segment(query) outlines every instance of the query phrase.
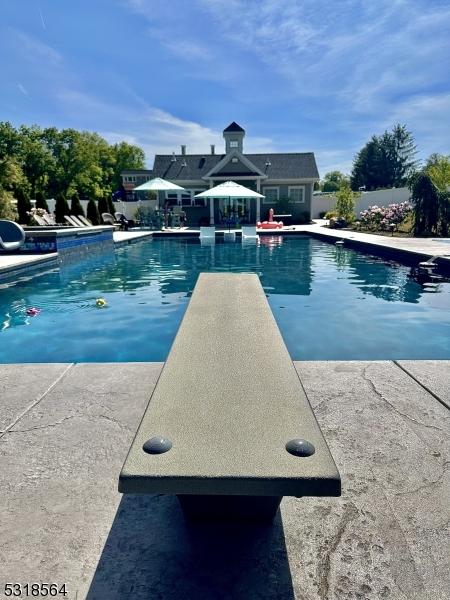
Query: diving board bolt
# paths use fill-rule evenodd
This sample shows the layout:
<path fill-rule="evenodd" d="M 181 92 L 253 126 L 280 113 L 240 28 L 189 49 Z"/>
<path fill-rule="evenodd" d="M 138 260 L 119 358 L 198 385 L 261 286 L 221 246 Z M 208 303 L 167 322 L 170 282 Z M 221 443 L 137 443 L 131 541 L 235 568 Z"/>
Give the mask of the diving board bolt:
<path fill-rule="evenodd" d="M 160 454 L 164 453 L 168 451 L 172 448 L 172 442 L 167 438 L 159 436 L 155 436 L 146 441 L 143 445 L 143 449 L 145 453 L 152 454 Z"/>
<path fill-rule="evenodd" d="M 315 448 L 313 444 L 308 441 L 303 439 L 297 438 L 298 439 L 293 439 L 288 442 L 285 447 L 288 452 L 294 456 L 305 457 L 312 456 L 315 452 Z"/>

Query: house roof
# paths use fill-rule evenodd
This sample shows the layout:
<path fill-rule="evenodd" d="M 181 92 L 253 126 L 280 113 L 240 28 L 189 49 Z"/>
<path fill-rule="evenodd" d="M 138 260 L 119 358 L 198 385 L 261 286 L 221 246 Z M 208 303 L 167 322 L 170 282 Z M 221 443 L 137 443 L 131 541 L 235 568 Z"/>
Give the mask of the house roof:
<path fill-rule="evenodd" d="M 245 130 L 235 122 L 233 121 L 230 125 L 223 130 L 224 134 L 226 132 L 245 132 Z"/>
<path fill-rule="evenodd" d="M 244 153 L 245 157 L 249 160 L 263 173 L 271 179 L 319 179 L 314 153 L 308 153 L 278 153 L 250 154 Z M 153 177 L 159 177 L 173 181 L 181 180 L 186 181 L 200 179 L 210 171 L 224 158 L 225 154 L 185 155 L 175 155 L 177 161 L 173 161 L 173 155 L 160 155 L 156 154 L 152 173 Z M 241 174 L 234 172 L 233 176 L 254 174 L 248 170 Z"/>

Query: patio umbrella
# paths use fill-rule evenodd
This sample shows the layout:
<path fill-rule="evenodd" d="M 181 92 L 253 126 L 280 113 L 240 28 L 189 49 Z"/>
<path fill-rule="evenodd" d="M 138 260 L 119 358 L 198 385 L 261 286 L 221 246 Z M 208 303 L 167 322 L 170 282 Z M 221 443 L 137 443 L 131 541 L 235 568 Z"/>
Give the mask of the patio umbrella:
<path fill-rule="evenodd" d="M 232 181 L 227 181 L 196 195 L 195 198 L 228 198 L 230 208 L 231 198 L 261 198 L 265 197 L 261 194 Z M 229 231 L 230 229 L 230 222 L 229 224 Z"/>
<path fill-rule="evenodd" d="M 154 178 L 134 188 L 133 191 L 156 191 L 154 192 L 163 191 L 176 191 L 185 190 L 185 188 L 171 182 L 158 177 L 159 178 Z M 167 215 L 166 208 L 164 209 L 165 221 L 166 219 L 166 213 Z M 139 204 L 140 206 L 140 200 L 138 200 Z M 159 201 L 158 206 L 159 208 Z"/>

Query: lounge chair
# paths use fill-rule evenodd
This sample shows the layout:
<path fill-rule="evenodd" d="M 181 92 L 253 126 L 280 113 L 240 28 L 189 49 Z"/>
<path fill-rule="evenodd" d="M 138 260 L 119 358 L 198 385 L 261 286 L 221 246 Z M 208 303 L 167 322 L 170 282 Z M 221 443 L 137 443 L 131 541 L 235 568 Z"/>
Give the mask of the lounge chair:
<path fill-rule="evenodd" d="M 84 226 L 77 223 L 72 216 L 65 215 L 64 218 L 67 223 L 71 226 L 73 227 L 77 227 Z"/>
<path fill-rule="evenodd" d="M 20 225 L 12 221 L 0 219 L 0 248 L 6 251 L 14 251 L 19 249 L 25 242 L 25 232 Z"/>
<path fill-rule="evenodd" d="M 86 226 L 88 227 L 92 227 L 93 226 L 89 219 L 88 219 L 83 215 L 79 215 L 78 214 L 77 219 Z"/>
<path fill-rule="evenodd" d="M 121 228 L 121 224 L 115 220 L 115 217 L 109 213 L 102 213 L 101 216 L 103 224 L 107 225 L 111 225 L 115 227 L 115 229 L 119 229 Z"/>
<path fill-rule="evenodd" d="M 35 222 L 40 226 L 46 227 L 49 226 L 47 222 L 44 220 L 42 216 L 35 214 L 32 217 Z"/>

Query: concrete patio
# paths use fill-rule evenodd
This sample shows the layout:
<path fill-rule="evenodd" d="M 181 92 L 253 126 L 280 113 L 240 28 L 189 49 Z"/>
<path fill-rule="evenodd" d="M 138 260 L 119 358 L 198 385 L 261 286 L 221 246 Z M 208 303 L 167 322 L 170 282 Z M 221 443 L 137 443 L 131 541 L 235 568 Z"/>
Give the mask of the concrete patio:
<path fill-rule="evenodd" d="M 163 363 L 0 365 L 0 443 L 2 496 L 0 513 L 2 590 L 5 582 L 31 582 L 66 583 L 68 599 L 236 599 L 341 600 L 346 599 L 445 600 L 450 597 L 449 524 L 450 516 L 449 443 L 450 361 L 304 362 L 295 365 L 341 474 L 343 487 L 342 498 L 285 498 L 273 526 L 186 525 L 175 498 L 164 496 L 130 496 L 122 499 L 116 488 L 119 471 Z"/>

